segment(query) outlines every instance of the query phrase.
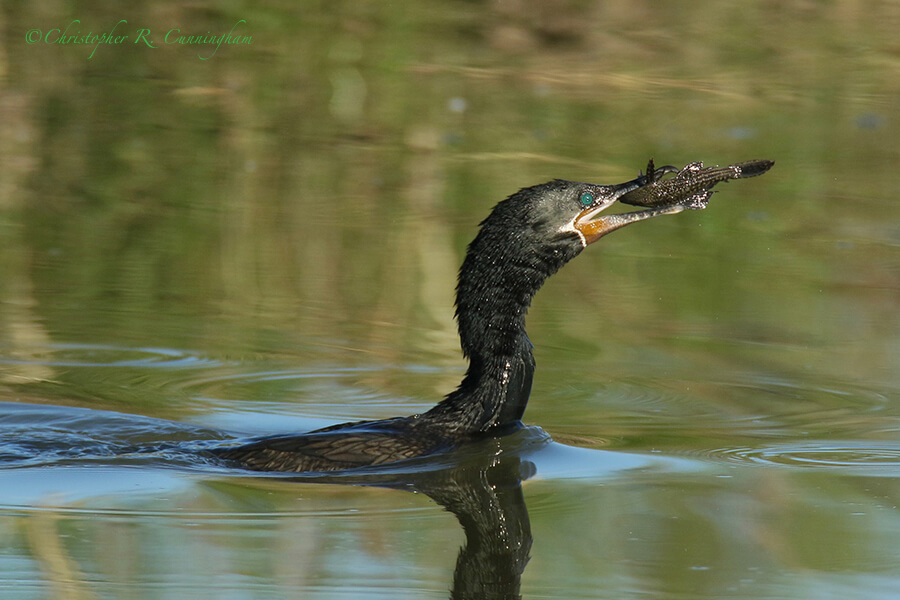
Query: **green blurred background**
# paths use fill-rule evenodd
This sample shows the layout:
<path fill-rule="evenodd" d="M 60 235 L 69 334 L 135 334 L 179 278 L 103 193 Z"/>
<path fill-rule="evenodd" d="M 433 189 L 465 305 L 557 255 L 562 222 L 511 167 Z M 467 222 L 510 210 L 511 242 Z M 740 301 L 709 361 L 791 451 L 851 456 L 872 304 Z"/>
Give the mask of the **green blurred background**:
<path fill-rule="evenodd" d="M 364 351 L 341 359 L 393 362 L 456 360 L 451 288 L 465 245 L 493 203 L 521 187 L 558 177 L 604 183 L 632 178 L 651 155 L 660 163 L 723 163 L 764 156 L 778 164 L 764 179 L 727 186 L 707 211 L 654 222 L 616 235 L 572 265 L 539 296 L 530 323 L 537 347 L 574 355 L 604 351 L 604 369 L 640 367 L 633 358 L 618 366 L 619 343 L 639 353 L 648 339 L 661 346 L 718 343 L 715 354 L 741 352 L 778 369 L 798 350 L 813 373 L 895 384 L 899 231 L 896 219 L 900 7 L 895 3 L 723 2 L 719 3 L 469 2 L 430 3 L 338 2 L 211 6 L 170 4 L 106 5 L 4 3 L 3 11 L 1 186 L 3 341 L 15 352 L 29 352 L 45 343 L 83 342 L 245 353 L 337 346 Z M 203 34 L 235 30 L 252 37 L 250 45 L 222 45 L 208 61 L 203 47 L 131 44 L 98 47 L 24 42 L 28 29 L 64 28 L 76 18 L 80 30 L 126 32 L 147 28 L 155 38 L 172 28 Z"/>

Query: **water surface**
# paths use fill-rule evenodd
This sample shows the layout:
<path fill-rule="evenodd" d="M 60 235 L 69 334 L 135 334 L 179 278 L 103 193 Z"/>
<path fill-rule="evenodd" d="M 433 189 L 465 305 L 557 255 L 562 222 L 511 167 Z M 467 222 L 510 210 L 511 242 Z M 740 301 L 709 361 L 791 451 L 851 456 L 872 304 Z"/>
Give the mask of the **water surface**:
<path fill-rule="evenodd" d="M 574 598 L 893 598 L 900 587 L 900 404 L 898 103 L 897 10 L 892 4 L 743 3 L 688 7 L 678 4 L 554 3 L 538 6 L 449 2 L 441 5 L 338 4 L 212 9 L 163 3 L 128 13 L 63 4 L 55 15 L 30 4 L 4 6 L 0 112 L 0 348 L 0 594 L 4 598 L 417 598 L 476 597 Z M 333 423 L 422 412 L 455 387 L 464 371 L 452 318 L 453 285 L 466 245 L 493 204 L 519 188 L 558 177 L 608 184 L 633 178 L 651 155 L 660 165 L 770 158 L 777 164 L 765 177 L 723 185 L 706 209 L 634 225 L 591 247 L 546 284 L 528 315 L 538 366 L 524 431 L 455 453 L 377 472 L 301 478 L 238 472 L 203 456 L 204 447 L 254 435 L 308 430 Z M 218 31 L 243 18 L 254 42 L 200 61 L 192 48 L 103 47 L 88 61 L 85 47 L 23 43 L 24 32 L 74 19 L 99 30 L 125 17 L 134 26 Z"/>

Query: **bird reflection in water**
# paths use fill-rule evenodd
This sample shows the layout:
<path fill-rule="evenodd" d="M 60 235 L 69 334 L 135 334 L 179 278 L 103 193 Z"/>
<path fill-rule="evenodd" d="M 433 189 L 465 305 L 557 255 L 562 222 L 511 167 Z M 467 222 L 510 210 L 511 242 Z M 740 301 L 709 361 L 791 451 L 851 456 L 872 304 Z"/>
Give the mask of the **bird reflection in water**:
<path fill-rule="evenodd" d="M 405 490 L 425 494 L 457 518 L 465 534 L 465 542 L 459 551 L 454 572 L 450 598 L 457 600 L 510 600 L 520 598 L 521 577 L 529 560 L 532 540 L 529 516 L 522 489 L 522 482 L 535 474 L 535 465 L 522 456 L 549 442 L 549 437 L 538 428 L 527 427 L 511 436 L 483 439 L 460 452 L 411 462 L 407 468 L 389 468 L 380 473 L 367 469 L 331 474 L 292 477 L 295 481 L 374 486 Z"/>

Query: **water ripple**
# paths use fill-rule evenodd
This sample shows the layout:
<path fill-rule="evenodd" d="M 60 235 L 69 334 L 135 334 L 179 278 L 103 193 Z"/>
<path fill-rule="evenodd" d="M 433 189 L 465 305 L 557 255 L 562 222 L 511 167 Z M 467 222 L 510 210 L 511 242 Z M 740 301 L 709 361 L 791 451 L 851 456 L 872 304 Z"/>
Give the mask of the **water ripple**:
<path fill-rule="evenodd" d="M 46 348 L 29 352 L 26 356 L 8 357 L 0 357 L 0 364 L 11 365 L 25 365 L 34 364 L 52 367 L 112 367 L 116 368 L 129 367 L 148 367 L 164 369 L 195 368 L 208 368 L 223 365 L 220 361 L 182 350 L 162 348 L 127 348 L 113 345 L 91 344 L 55 344 Z"/>
<path fill-rule="evenodd" d="M 867 475 L 897 476 L 900 465 L 900 442 L 876 442 L 824 440 L 799 443 L 770 444 L 759 448 L 739 447 L 714 450 L 709 452 L 709 456 L 736 463 L 794 467 L 814 469 L 821 468 L 848 470 Z"/>

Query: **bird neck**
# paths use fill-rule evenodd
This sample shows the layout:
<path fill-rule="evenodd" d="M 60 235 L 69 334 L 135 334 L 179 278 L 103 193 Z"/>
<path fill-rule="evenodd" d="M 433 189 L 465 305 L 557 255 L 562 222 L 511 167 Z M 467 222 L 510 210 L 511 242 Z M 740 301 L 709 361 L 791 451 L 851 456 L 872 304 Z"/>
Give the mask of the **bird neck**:
<path fill-rule="evenodd" d="M 532 353 L 532 345 L 525 332 L 525 317 L 534 295 L 546 279 L 577 253 L 564 245 L 527 245 L 509 234 L 508 218 L 499 226 L 493 221 L 500 212 L 495 209 L 469 247 L 460 272 L 457 290 L 456 313 L 463 352 L 469 360 L 469 368 L 460 386 L 426 415 L 448 430 L 470 433 L 484 432 L 498 426 L 519 422 L 529 399 L 535 365 Z"/>
<path fill-rule="evenodd" d="M 478 358 L 471 358 L 466 375 L 458 388 L 423 416 L 445 431 L 460 434 L 473 434 L 486 432 L 501 426 L 516 424 L 520 421 L 525 410 L 530 394 L 535 364 L 529 349 L 504 359 L 498 358 L 485 362 Z"/>

